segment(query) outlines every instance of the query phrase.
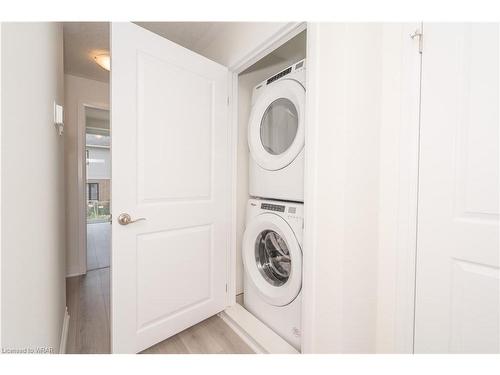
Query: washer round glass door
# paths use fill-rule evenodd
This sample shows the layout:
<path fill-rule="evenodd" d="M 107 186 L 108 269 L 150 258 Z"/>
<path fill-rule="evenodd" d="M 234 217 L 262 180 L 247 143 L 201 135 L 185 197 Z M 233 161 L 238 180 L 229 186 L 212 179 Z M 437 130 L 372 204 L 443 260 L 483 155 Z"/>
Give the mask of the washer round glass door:
<path fill-rule="evenodd" d="M 266 87 L 253 106 L 250 117 L 248 131 L 248 139 L 250 151 L 253 158 L 262 168 L 269 170 L 279 170 L 290 164 L 297 156 L 304 147 L 304 120 L 305 90 L 299 82 L 291 79 L 286 79 L 273 83 Z"/>
<path fill-rule="evenodd" d="M 273 286 L 281 286 L 287 282 L 289 278 L 291 269 L 291 259 L 287 244 L 283 238 L 276 232 L 272 230 L 263 230 L 258 236 L 255 242 L 255 259 L 259 270 L 262 276 Z"/>
<path fill-rule="evenodd" d="M 261 296 L 267 303 L 277 306 L 285 306 L 294 300 L 300 291 L 302 278 L 302 253 L 297 240 L 291 228 L 280 216 L 269 213 L 265 213 L 258 216 L 248 223 L 243 242 L 243 263 L 249 279 Z"/>

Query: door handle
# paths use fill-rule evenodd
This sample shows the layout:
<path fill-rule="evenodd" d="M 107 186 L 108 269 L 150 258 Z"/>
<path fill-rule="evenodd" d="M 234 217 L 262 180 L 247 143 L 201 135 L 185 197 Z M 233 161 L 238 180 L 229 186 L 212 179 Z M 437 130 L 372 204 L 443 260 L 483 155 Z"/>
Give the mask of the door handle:
<path fill-rule="evenodd" d="M 122 225 L 127 225 L 138 221 L 145 220 L 147 219 L 145 218 L 138 218 L 134 220 L 132 220 L 131 216 L 127 213 L 123 213 L 119 215 L 117 219 L 118 223 Z"/>

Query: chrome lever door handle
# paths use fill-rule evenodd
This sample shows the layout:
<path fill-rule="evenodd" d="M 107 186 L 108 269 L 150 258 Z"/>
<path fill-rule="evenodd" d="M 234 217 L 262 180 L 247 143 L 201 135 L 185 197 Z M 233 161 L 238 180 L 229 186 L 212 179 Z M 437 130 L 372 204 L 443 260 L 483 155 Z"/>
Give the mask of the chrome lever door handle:
<path fill-rule="evenodd" d="M 117 219 L 119 224 L 123 225 L 127 225 L 138 221 L 145 220 L 147 219 L 145 218 L 139 218 L 132 220 L 131 216 L 127 213 L 123 213 L 119 215 Z"/>

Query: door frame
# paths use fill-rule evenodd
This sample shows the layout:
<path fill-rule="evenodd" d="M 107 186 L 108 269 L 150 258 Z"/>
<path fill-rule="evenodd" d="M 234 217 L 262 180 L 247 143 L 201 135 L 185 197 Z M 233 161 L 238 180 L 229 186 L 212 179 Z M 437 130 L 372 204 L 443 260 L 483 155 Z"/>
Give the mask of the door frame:
<path fill-rule="evenodd" d="M 4 310 L 2 309 L 2 215 L 0 214 L 0 347 L 4 347 L 2 346 L 2 311 Z M 2 129 L 3 129 L 3 124 L 2 124 L 2 75 L 0 74 L 0 151 L 1 151 Z M 3 23 L 2 22 L 0 22 L 0 73 L 2 71 L 2 34 Z M 2 195 L 1 192 L 2 189 L 2 169 L 1 169 L 1 165 L 2 165 L 2 157 L 1 157 L 2 153 L 0 152 L 0 213 L 1 213 L 1 208 L 2 208 L 2 199 L 1 199 Z"/>
<path fill-rule="evenodd" d="M 382 90 L 384 95 L 382 110 L 383 123 L 380 133 L 380 160 L 379 225 L 386 225 L 382 232 L 379 227 L 378 301 L 377 308 L 377 337 L 376 348 L 377 352 L 410 354 L 414 352 L 414 331 L 417 245 L 418 199 L 419 169 L 421 81 L 423 54 L 418 52 L 418 38 L 412 39 L 409 35 L 418 30 L 424 34 L 424 26 L 423 22 L 407 22 L 394 24 L 383 24 L 383 43 L 388 46 L 382 57 L 384 73 L 397 75 L 395 80 L 384 79 Z"/>
<path fill-rule="evenodd" d="M 401 320 L 400 326 L 395 329 L 394 338 L 403 331 L 402 342 L 396 342 L 393 351 L 411 353 L 413 345 L 413 294 L 405 294 L 405 290 L 413 290 L 415 282 L 414 266 L 415 262 L 416 220 L 416 192 L 418 181 L 418 140 L 411 136 L 417 130 L 414 123 L 408 123 L 406 128 L 397 136 L 401 141 L 399 170 L 410 169 L 408 179 L 399 181 L 399 186 L 406 190 L 406 196 L 400 194 L 397 213 L 398 227 L 393 230 L 398 236 L 398 243 L 403 249 L 399 263 L 389 271 L 398 273 L 398 289 L 401 289 L 392 302 L 396 309 L 395 320 Z M 228 151 L 231 173 L 231 199 L 228 215 L 231 219 L 231 229 L 228 235 L 229 252 L 227 258 L 227 283 L 226 306 L 230 307 L 236 304 L 236 261 L 237 239 L 237 170 L 238 124 L 238 75 L 268 54 L 304 30 L 308 30 L 307 43 L 308 73 L 308 77 L 317 75 L 319 67 L 314 64 L 319 38 L 315 32 L 314 23 L 298 22 L 289 22 L 238 61 L 228 67 L 228 89 L 229 99 L 228 120 L 230 124 L 230 147 Z M 310 250 L 303 253 L 304 264 L 313 264 L 314 256 L 313 251 L 316 244 L 314 229 L 317 213 L 315 208 L 318 203 L 314 203 L 315 179 L 314 167 L 316 127 L 314 111 L 309 110 L 306 116 L 308 123 L 306 131 L 306 160 L 304 178 L 304 183 L 307 188 L 305 194 L 304 220 L 306 224 L 304 231 L 304 244 Z M 83 102 L 79 104 L 78 123 L 78 152 L 79 168 L 78 173 L 79 201 L 83 203 L 81 212 L 79 216 L 83 223 L 80 227 L 79 239 L 80 255 L 84 256 L 84 264 L 86 264 L 86 240 L 81 232 L 85 233 L 85 192 L 82 184 L 85 180 L 85 153 L 83 140 L 85 135 L 84 106 L 110 110 L 109 106 L 102 103 Z M 314 321 L 313 308 L 306 309 L 302 306 L 302 322 L 307 322 L 302 328 L 302 353 L 310 353 L 314 338 L 312 328 L 320 323 Z M 313 301 L 314 286 L 302 289 L 304 300 Z M 303 282 L 309 283 L 314 270 L 304 267 L 303 272 L 304 278 Z M 308 108 L 314 108 L 315 98 L 307 98 Z M 411 349 L 408 347 L 411 339 Z M 403 312 L 401 306 L 406 307 Z"/>
<path fill-rule="evenodd" d="M 303 31 L 307 29 L 307 22 L 291 22 L 286 24 L 278 31 L 266 39 L 256 48 L 248 53 L 240 60 L 228 67 L 229 80 L 228 78 L 229 109 L 228 112 L 231 134 L 229 134 L 231 147 L 228 157 L 230 161 L 231 177 L 231 196 L 230 211 L 227 216 L 231 218 L 231 230 L 228 238 L 229 248 L 229 252 L 227 260 L 227 273 L 228 277 L 227 288 L 227 308 L 236 304 L 236 268 L 237 236 L 237 175 L 238 141 L 238 76 L 244 71 L 274 50 L 282 45 Z"/>
<path fill-rule="evenodd" d="M 105 110 L 110 111 L 110 105 L 103 103 L 85 100 L 78 103 L 77 138 L 77 158 L 78 162 L 77 175 L 78 192 L 77 196 L 78 202 L 78 254 L 79 274 L 84 276 L 87 272 L 87 233 L 86 210 L 86 182 L 87 178 L 86 173 L 86 129 L 85 112 L 86 108 Z M 111 136 L 111 126 L 110 128 L 110 138 Z"/>
<path fill-rule="evenodd" d="M 387 194 L 382 199 L 379 191 L 379 237 L 376 246 L 379 253 L 376 266 L 378 271 L 376 296 L 377 302 L 377 315 L 381 318 L 375 322 L 375 352 L 402 353 L 413 353 L 414 304 L 418 177 L 420 71 L 416 77 L 415 56 L 422 57 L 418 53 L 418 40 L 411 40 L 410 35 L 420 23 L 389 24 L 380 23 L 388 34 L 393 36 L 395 40 L 383 39 L 384 49 L 393 47 L 390 65 L 386 60 L 387 56 L 382 56 L 384 69 L 394 68 L 398 73 L 391 72 L 396 78 L 383 80 L 381 108 L 381 140 L 396 147 L 381 152 L 379 166 L 385 161 L 384 180 L 379 189 Z M 323 219 L 317 212 L 322 203 L 315 194 L 318 189 L 316 176 L 318 172 L 319 159 L 317 147 L 322 121 L 318 106 L 319 99 L 315 89 L 323 79 L 321 75 L 326 69 L 319 60 L 319 54 L 324 47 L 319 23 L 309 23 L 307 37 L 307 81 L 308 95 L 306 99 L 307 113 L 305 170 L 304 243 L 303 287 L 302 328 L 302 353 L 313 353 L 317 347 L 315 333 L 322 329 L 322 322 L 315 313 L 316 299 L 320 286 L 315 284 L 317 258 L 321 256 L 322 243 L 317 241 L 316 228 Z M 380 259 L 381 248 L 389 259 Z M 387 195 L 388 190 L 395 193 Z"/>

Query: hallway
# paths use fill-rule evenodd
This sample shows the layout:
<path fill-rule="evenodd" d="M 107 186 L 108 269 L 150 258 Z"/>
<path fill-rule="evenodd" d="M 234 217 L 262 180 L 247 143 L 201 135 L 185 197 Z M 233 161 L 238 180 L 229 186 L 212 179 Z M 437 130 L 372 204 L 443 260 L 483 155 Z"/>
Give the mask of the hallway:
<path fill-rule="evenodd" d="M 66 285 L 66 296 L 70 319 L 67 347 L 67 353 L 72 354 L 87 354 L 110 353 L 110 269 L 109 267 L 90 271 L 85 275 L 67 278 Z"/>
<path fill-rule="evenodd" d="M 70 316 L 70 320 L 67 347 L 67 353 L 78 354 L 105 354 L 111 352 L 110 333 L 110 262 L 111 240 L 111 226 L 109 222 L 87 224 L 87 274 L 75 277 L 67 278 L 66 285 L 67 303 Z M 149 354 L 179 354 L 196 353 L 200 354 L 235 353 L 254 353 L 241 338 L 216 315 L 142 352 Z"/>
<path fill-rule="evenodd" d="M 105 354 L 111 352 L 110 333 L 110 267 L 90 271 L 85 275 L 68 278 L 66 284 L 67 301 L 70 319 L 67 347 L 67 354 Z M 253 353 L 252 349 L 218 316 L 213 316 L 184 331 L 145 350 L 143 354 L 246 354 Z"/>
<path fill-rule="evenodd" d="M 107 222 L 101 223 L 87 223 L 87 271 L 105 268 L 110 266 L 111 238 L 111 223 Z"/>

